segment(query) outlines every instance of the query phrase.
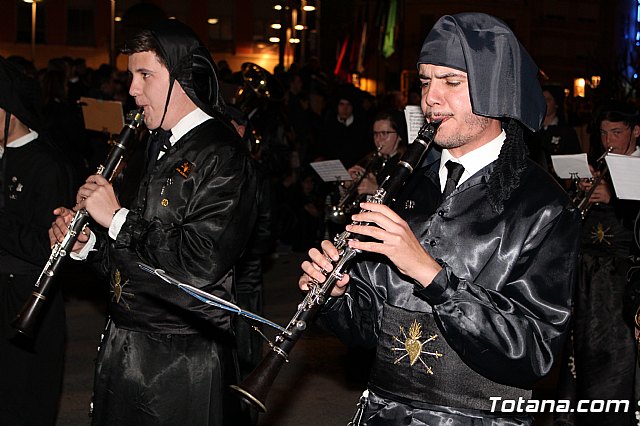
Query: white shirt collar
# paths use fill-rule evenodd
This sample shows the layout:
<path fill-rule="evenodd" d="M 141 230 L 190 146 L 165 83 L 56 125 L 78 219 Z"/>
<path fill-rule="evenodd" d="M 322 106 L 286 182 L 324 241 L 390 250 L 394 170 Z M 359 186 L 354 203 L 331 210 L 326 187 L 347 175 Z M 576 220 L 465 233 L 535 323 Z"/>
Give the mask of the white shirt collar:
<path fill-rule="evenodd" d="M 184 116 L 171 130 L 171 136 L 169 140 L 172 146 L 179 140 L 187 133 L 194 128 L 206 121 L 213 118 L 207 114 L 199 108 L 196 109 Z"/>
<path fill-rule="evenodd" d="M 506 134 L 504 130 L 493 140 L 478 148 L 466 154 L 459 158 L 455 158 L 447 149 L 443 149 L 439 169 L 439 177 L 441 185 L 442 192 L 446 183 L 447 173 L 447 169 L 444 165 L 450 160 L 462 164 L 465 170 L 460 179 L 458 186 L 477 172 L 497 159 L 506 138 Z"/>
<path fill-rule="evenodd" d="M 30 129 L 28 133 L 19 138 L 11 142 L 7 146 L 7 148 L 18 148 L 28 144 L 39 137 L 38 133 Z M 0 145 L 0 158 L 2 158 L 4 151 Z"/>
<path fill-rule="evenodd" d="M 352 115 L 345 120 L 344 121 L 342 120 L 338 117 L 338 121 L 343 124 L 347 127 L 349 127 L 354 121 L 354 116 Z"/>

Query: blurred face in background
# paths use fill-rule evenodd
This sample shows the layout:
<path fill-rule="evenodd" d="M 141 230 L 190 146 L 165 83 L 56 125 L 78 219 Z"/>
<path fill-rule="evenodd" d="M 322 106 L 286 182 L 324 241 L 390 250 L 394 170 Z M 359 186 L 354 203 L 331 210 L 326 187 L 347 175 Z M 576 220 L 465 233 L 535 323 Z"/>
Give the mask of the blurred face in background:
<path fill-rule="evenodd" d="M 353 106 L 350 101 L 343 99 L 339 101 L 337 109 L 338 109 L 338 118 L 342 120 L 346 120 L 347 119 L 352 115 L 353 115 Z"/>
<path fill-rule="evenodd" d="M 394 155 L 398 148 L 401 139 L 396 130 L 392 127 L 392 123 L 388 120 L 384 119 L 384 120 L 375 121 L 373 127 L 373 132 L 374 142 L 379 151 L 380 155 L 387 157 Z"/>
<path fill-rule="evenodd" d="M 557 112 L 558 106 L 554 98 L 549 91 L 546 90 L 542 92 L 546 103 L 546 116 L 552 118 L 556 116 Z"/>
<path fill-rule="evenodd" d="M 600 134 L 602 146 L 605 150 L 612 149 L 612 153 L 623 155 L 630 155 L 636 150 L 636 140 L 640 134 L 640 126 L 637 125 L 631 126 L 623 122 L 614 122 L 606 120 L 603 120 L 600 125 Z"/>

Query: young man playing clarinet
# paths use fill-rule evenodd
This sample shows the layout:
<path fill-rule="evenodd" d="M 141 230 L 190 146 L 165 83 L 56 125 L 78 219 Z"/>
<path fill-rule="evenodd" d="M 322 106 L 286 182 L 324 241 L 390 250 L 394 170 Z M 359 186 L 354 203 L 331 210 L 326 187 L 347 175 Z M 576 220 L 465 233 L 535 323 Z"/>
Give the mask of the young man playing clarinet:
<path fill-rule="evenodd" d="M 360 204 L 364 211 L 352 217 L 358 223 L 347 226 L 349 232 L 370 237 L 369 241 L 352 240 L 348 245 L 364 252 L 349 274 L 337 283 L 320 321 L 349 343 L 376 347 L 376 358 L 368 386 L 368 400 L 363 406 L 362 423 L 367 426 L 396 424 L 515 425 L 532 423 L 527 413 L 502 413 L 500 401 L 530 399 L 532 385 L 550 371 L 562 348 L 569 326 L 571 294 L 576 275 L 580 220 L 567 195 L 544 170 L 528 160 L 522 128 L 539 129 L 546 106 L 536 77 L 538 68 L 505 23 L 482 13 L 464 13 L 440 18 L 426 38 L 417 62 L 422 88 L 422 109 L 427 120 L 442 121 L 434 139 L 443 152 L 430 154 L 392 207 L 373 203 Z M 339 254 L 331 242 L 323 241 L 322 250 L 312 249 L 298 285 L 306 291 L 314 280 L 322 282 Z"/>
<path fill-rule="evenodd" d="M 74 210 L 85 208 L 101 229 L 79 236 L 75 251 L 79 257 L 89 256 L 109 278 L 112 296 L 108 308 L 110 319 L 98 356 L 94 388 L 93 425 L 133 424 L 138 425 L 205 425 L 242 424 L 234 418 L 233 401 L 226 401 L 227 386 L 237 380 L 231 315 L 226 311 L 211 308 L 141 269 L 139 263 L 162 269 L 171 277 L 228 300 L 233 300 L 233 265 L 239 258 L 250 235 L 255 217 L 255 177 L 248 153 L 235 130 L 223 115 L 215 66 L 208 52 L 190 28 L 175 20 L 167 20 L 135 35 L 126 45 L 132 81 L 129 91 L 138 106 L 144 108 L 145 124 L 155 132 L 151 141 L 146 169 L 135 200 L 130 208 L 122 208 L 109 182 L 100 175 L 90 176 L 78 192 Z M 55 212 L 59 215 L 50 232 L 52 242 L 62 240 L 72 212 L 62 207 Z"/>

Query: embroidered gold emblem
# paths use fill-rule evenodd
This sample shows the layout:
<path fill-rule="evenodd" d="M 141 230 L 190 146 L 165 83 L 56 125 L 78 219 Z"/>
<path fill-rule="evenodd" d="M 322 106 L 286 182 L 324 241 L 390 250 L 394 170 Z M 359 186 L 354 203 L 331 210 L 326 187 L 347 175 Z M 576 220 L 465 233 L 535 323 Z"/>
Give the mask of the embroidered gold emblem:
<path fill-rule="evenodd" d="M 169 202 L 169 200 L 165 198 L 161 200 L 161 205 L 165 207 L 168 206 Z"/>
<path fill-rule="evenodd" d="M 178 164 L 175 169 L 179 174 L 185 178 L 187 178 L 191 172 L 193 168 L 193 164 L 186 160 L 181 163 Z"/>
<path fill-rule="evenodd" d="M 603 223 L 599 223 L 594 227 L 592 228 L 591 233 L 591 238 L 593 243 L 597 243 L 611 245 L 611 242 L 607 239 L 615 236 L 607 233 L 610 231 L 611 227 L 604 227 Z"/>
<path fill-rule="evenodd" d="M 112 287 L 111 291 L 113 294 L 113 299 L 116 303 L 120 303 L 121 298 L 123 294 L 130 296 L 133 294 L 126 292 L 123 291 L 124 286 L 130 281 L 126 280 L 123 284 L 121 274 L 119 270 L 115 269 L 112 279 Z M 123 301 L 123 302 L 127 308 L 129 307 L 127 303 Z"/>
<path fill-rule="evenodd" d="M 418 359 L 425 368 L 428 374 L 433 374 L 432 368 L 425 362 L 421 355 L 423 354 L 431 356 L 437 359 L 444 355 L 438 352 L 439 351 L 432 352 L 424 350 L 424 345 L 435 340 L 439 336 L 433 335 L 424 341 L 420 341 L 422 335 L 421 324 L 414 320 L 409 329 L 408 335 L 402 326 L 399 327 L 401 336 L 404 340 L 404 341 L 398 336 L 394 336 L 394 340 L 403 346 L 391 348 L 393 352 L 399 352 L 403 354 L 394 360 L 394 364 L 399 364 L 404 358 L 408 357 L 410 366 L 413 366 Z"/>
<path fill-rule="evenodd" d="M 121 281 L 121 276 L 120 272 L 117 268 L 114 273 L 113 284 L 113 290 L 114 296 L 116 303 L 119 303 L 121 296 L 122 292 Z"/>

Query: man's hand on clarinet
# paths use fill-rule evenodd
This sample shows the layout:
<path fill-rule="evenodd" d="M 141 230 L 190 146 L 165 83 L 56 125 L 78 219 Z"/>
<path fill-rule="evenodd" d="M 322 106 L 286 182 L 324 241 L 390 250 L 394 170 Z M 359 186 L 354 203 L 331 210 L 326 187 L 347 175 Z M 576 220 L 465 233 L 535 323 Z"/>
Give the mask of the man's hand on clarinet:
<path fill-rule="evenodd" d="M 390 208 L 386 205 L 375 203 L 361 203 L 364 212 L 353 215 L 353 222 L 367 222 L 378 226 L 350 224 L 346 228 L 348 232 L 372 237 L 375 241 L 367 241 L 349 240 L 350 247 L 364 251 L 382 254 L 388 258 L 398 267 L 399 271 L 413 279 L 425 287 L 429 285 L 435 276 L 442 268 L 425 250 L 415 236 L 407 223 Z"/>
<path fill-rule="evenodd" d="M 56 217 L 48 232 L 51 246 L 52 247 L 57 243 L 61 243 L 64 239 L 68 231 L 69 225 L 76 214 L 73 210 L 63 207 L 58 207 L 52 212 Z M 89 236 L 91 232 L 89 228 L 85 227 L 76 240 L 72 249 L 73 252 L 79 252 L 84 246 L 89 239 Z"/>
<path fill-rule="evenodd" d="M 321 283 L 325 282 L 326 276 L 333 270 L 333 265 L 329 259 L 335 261 L 339 261 L 339 256 L 338 251 L 334 245 L 328 240 L 324 240 L 321 244 L 322 252 L 315 248 L 309 250 L 310 260 L 302 262 L 301 266 L 304 273 L 299 279 L 299 288 L 304 291 L 308 291 L 313 281 Z M 336 282 L 331 292 L 331 297 L 338 297 L 344 294 L 347 285 L 349 281 L 349 277 L 346 273 L 342 279 Z"/>
<path fill-rule="evenodd" d="M 100 175 L 93 175 L 88 177 L 84 185 L 82 185 L 78 191 L 76 198 L 77 203 L 73 210 L 78 211 L 83 208 L 86 209 L 95 222 L 106 228 L 110 226 L 115 212 L 121 207 L 119 203 L 112 186 L 107 179 Z"/>

